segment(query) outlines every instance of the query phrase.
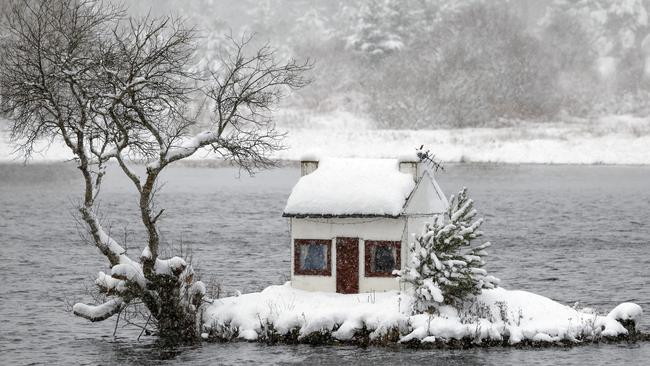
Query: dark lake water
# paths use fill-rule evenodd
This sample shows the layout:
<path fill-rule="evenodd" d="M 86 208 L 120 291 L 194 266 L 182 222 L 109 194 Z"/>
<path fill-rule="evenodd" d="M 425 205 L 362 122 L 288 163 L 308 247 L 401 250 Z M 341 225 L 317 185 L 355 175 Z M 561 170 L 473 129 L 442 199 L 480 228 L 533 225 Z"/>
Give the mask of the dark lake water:
<path fill-rule="evenodd" d="M 137 342 L 137 330 L 119 329 L 117 339 L 112 337 L 114 321 L 92 324 L 66 312 L 66 300 L 80 300 L 98 270 L 106 270 L 106 264 L 95 248 L 81 242 L 73 218 L 75 204 L 80 198 L 80 175 L 71 164 L 0 165 L 0 364 L 134 364 L 295 364 L 401 364 L 525 364 L 530 365 L 583 364 L 649 364 L 650 343 L 582 346 L 570 348 L 526 349 L 506 348 L 420 351 L 397 348 L 377 348 L 290 346 L 267 346 L 253 343 L 205 344 L 181 349 L 162 349 L 150 337 Z M 449 165 L 437 177 L 447 196 L 466 185 L 486 220 L 483 229 L 493 245 L 488 269 L 502 280 L 503 287 L 533 291 L 570 305 L 578 301 L 605 313 L 622 301 L 634 301 L 650 312 L 650 167 L 620 166 L 476 165 Z M 235 168 L 175 167 L 167 173 L 160 201 L 165 210 L 163 236 L 170 245 L 190 248 L 203 277 L 216 277 L 227 291 L 249 292 L 284 282 L 290 272 L 288 223 L 280 216 L 286 199 L 299 175 L 297 167 L 286 167 L 239 178 Z M 125 228 L 131 247 L 140 252 L 139 229 L 133 190 L 128 181 L 111 169 L 105 184 L 102 205 L 106 223 L 115 237 L 124 237 Z M 650 332 L 650 314 L 645 314 L 640 327 Z"/>

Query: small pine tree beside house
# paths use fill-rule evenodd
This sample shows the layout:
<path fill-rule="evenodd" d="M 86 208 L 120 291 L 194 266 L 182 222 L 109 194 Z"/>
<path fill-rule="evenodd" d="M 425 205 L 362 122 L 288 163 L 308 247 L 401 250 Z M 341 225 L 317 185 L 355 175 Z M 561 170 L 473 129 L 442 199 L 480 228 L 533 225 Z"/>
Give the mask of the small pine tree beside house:
<path fill-rule="evenodd" d="M 483 222 L 482 218 L 475 219 L 478 212 L 473 208 L 473 201 L 467 196 L 467 189 L 463 188 L 457 195 L 451 197 L 448 209 L 432 223 L 425 224 L 423 233 L 409 244 L 410 255 L 406 267 L 397 273 L 401 280 L 408 284 L 413 296 L 413 313 L 434 312 L 440 305 L 459 305 L 468 296 L 480 294 L 481 290 L 497 287 L 499 280 L 489 275 L 484 268 L 487 252 L 484 250 L 490 246 L 489 242 L 475 246 L 475 240 L 483 235 L 479 228 Z"/>

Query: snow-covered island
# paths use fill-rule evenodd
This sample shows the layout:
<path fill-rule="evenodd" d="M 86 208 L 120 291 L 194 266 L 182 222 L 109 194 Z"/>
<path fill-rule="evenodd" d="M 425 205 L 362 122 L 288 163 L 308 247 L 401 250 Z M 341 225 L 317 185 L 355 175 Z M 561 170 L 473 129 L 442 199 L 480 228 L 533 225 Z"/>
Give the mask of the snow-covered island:
<path fill-rule="evenodd" d="M 405 343 L 418 346 L 462 346 L 488 344 L 500 345 L 557 344 L 563 345 L 598 340 L 626 339 L 634 328 L 622 326 L 639 319 L 642 313 L 641 306 L 631 303 L 622 303 L 606 315 L 598 315 L 591 308 L 577 309 L 561 304 L 546 297 L 529 292 L 499 288 L 484 290 L 482 294 L 467 300 L 463 307 L 441 306 L 438 314 L 410 314 L 412 296 L 398 291 L 356 294 L 342 294 L 326 292 L 311 292 L 295 289 L 288 283 L 280 286 L 271 286 L 260 292 L 214 300 L 204 314 L 204 338 L 216 340 L 238 340 L 269 342 L 333 343 L 376 344 Z"/>
<path fill-rule="evenodd" d="M 414 346 L 465 347 L 471 345 L 572 344 L 588 341 L 623 339 L 636 335 L 635 323 L 643 313 L 641 307 L 632 303 L 622 303 L 606 315 L 599 315 L 592 309 L 566 306 L 541 295 L 498 287 L 499 280 L 483 269 L 489 243 L 474 245 L 473 241 L 482 235 L 479 229 L 483 219 L 478 218 L 465 188 L 447 200 L 435 180 L 429 153 L 419 150 L 416 154 L 398 159 L 347 159 L 307 157 L 301 163 L 302 177 L 292 191 L 283 214 L 289 218 L 291 230 L 291 280 L 282 286 L 271 286 L 260 292 L 212 300 L 203 313 L 203 338 L 215 340 L 237 340 L 275 342 L 381 344 L 399 343 Z"/>

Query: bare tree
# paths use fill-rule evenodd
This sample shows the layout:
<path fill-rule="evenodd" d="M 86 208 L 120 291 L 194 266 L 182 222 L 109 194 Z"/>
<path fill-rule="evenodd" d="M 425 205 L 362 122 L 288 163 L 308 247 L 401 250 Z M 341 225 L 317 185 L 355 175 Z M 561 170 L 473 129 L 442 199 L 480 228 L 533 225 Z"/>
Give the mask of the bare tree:
<path fill-rule="evenodd" d="M 276 131 L 270 111 L 288 89 L 302 88 L 308 81 L 301 75 L 310 67 L 309 63 L 278 62 L 271 47 L 263 47 L 249 56 L 244 52 L 249 39 L 233 40 L 233 50 L 222 58 L 219 69 L 200 73 L 191 71 L 196 32 L 174 18 L 157 18 L 129 19 L 122 8 L 92 0 L 21 0 L 12 2 L 6 16 L 8 34 L 0 48 L 0 100 L 2 111 L 11 121 L 12 139 L 27 157 L 37 141 L 61 139 L 74 155 L 85 184 L 79 211 L 94 244 L 110 263 L 110 273 L 100 272 L 95 283 L 108 300 L 100 305 L 74 304 L 73 312 L 92 321 L 104 320 L 120 312 L 130 303 L 143 303 L 156 321 L 160 335 L 188 339 L 197 337 L 205 285 L 197 279 L 190 264 L 180 257 L 161 259 L 158 221 L 165 210 L 156 209 L 155 195 L 160 174 L 171 163 L 187 158 L 203 149 L 208 149 L 248 171 L 273 165 L 269 153 L 281 148 L 282 133 Z M 134 258 L 102 228 L 98 215 L 98 202 L 106 165 L 114 159 L 139 193 L 139 214 L 148 238 L 138 258 Z M 142 160 L 147 166 L 144 174 L 137 173 L 133 165 Z"/>

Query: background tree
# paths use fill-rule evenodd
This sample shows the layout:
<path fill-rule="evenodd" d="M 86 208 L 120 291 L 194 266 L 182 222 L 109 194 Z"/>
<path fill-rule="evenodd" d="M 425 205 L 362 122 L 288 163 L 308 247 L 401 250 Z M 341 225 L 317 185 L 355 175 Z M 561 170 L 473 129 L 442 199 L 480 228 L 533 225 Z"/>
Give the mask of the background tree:
<path fill-rule="evenodd" d="M 613 1 L 599 0 L 581 0 L 561 1 L 557 0 L 551 3 L 541 23 L 543 28 L 542 37 L 551 41 L 550 45 L 558 45 L 554 57 L 571 56 L 568 60 L 577 63 L 583 63 L 588 60 L 587 64 L 577 69 L 571 68 L 561 69 L 562 73 L 559 77 L 564 109 L 574 115 L 589 115 L 611 113 L 637 113 L 648 108 L 647 97 L 650 90 L 650 61 L 650 50 L 647 46 L 650 42 L 650 26 L 648 15 L 650 8 L 650 0 Z"/>
<path fill-rule="evenodd" d="M 130 19 L 120 7 L 92 0 L 13 1 L 5 16 L 8 34 L 0 48 L 0 106 L 11 123 L 11 138 L 28 157 L 36 142 L 43 140 L 61 139 L 73 154 L 83 178 L 84 190 L 79 212 L 93 243 L 106 258 L 110 267 L 109 273 L 100 272 L 95 282 L 107 300 L 101 305 L 74 304 L 74 314 L 95 321 L 105 320 L 133 303 L 142 302 L 149 311 L 160 335 L 177 339 L 196 338 L 205 286 L 196 277 L 191 265 L 179 257 L 161 259 L 158 221 L 165 211 L 155 206 L 160 174 L 172 163 L 189 157 L 205 148 L 248 171 L 273 165 L 267 154 L 280 148 L 283 134 L 275 130 L 270 108 L 283 97 L 288 89 L 303 87 L 308 82 L 301 76 L 310 66 L 293 61 L 277 62 L 272 48 L 263 47 L 248 55 L 245 47 L 251 39 L 231 40 L 230 53 L 221 57 L 218 67 L 204 72 L 192 72 L 196 32 L 181 21 L 170 17 Z M 115 161 L 137 190 L 139 213 L 147 240 L 140 253 L 130 253 L 104 230 L 99 219 L 99 204 L 102 182 L 108 161 Z M 145 162 L 144 174 L 134 167 L 135 162 Z M 200 97 L 204 103 L 190 103 Z"/>
<path fill-rule="evenodd" d="M 378 56 L 398 51 L 405 46 L 406 29 L 407 23 L 405 18 L 408 16 L 404 6 L 400 7 L 396 2 L 388 0 L 368 0 L 359 3 L 358 7 L 350 12 L 355 16 L 351 21 L 349 33 L 351 34 L 347 37 L 348 45 L 354 49 L 371 55 Z"/>
<path fill-rule="evenodd" d="M 557 71 L 557 91 L 561 108 L 573 115 L 588 115 L 593 108 L 598 96 L 599 89 L 598 78 L 594 65 L 597 55 L 595 48 L 597 40 L 578 16 L 569 12 L 558 12 L 547 16 L 543 23 L 540 33 L 541 40 L 550 51 L 547 58 L 552 68 Z"/>
<path fill-rule="evenodd" d="M 245 29 L 258 34 L 257 40 L 268 41 L 279 48 L 283 57 L 313 57 L 318 61 L 310 75 L 316 80 L 313 86 L 294 94 L 282 107 L 287 110 L 285 124 L 302 126 L 312 113 L 331 115 L 335 119 L 348 113 L 364 118 L 349 118 L 353 120 L 373 121 L 375 127 L 417 129 L 465 127 L 512 124 L 524 130 L 530 125 L 516 122 L 575 121 L 572 117 L 595 118 L 610 114 L 632 113 L 644 117 L 650 109 L 650 41 L 648 19 L 650 1 L 568 0 L 523 1 L 505 0 L 378 0 L 340 1 L 272 0 L 268 1 L 196 0 L 178 10 L 188 15 L 212 38 L 208 43 L 218 44 L 224 29 L 232 28 L 234 35 Z M 177 9 L 176 0 L 141 0 L 134 6 Z M 201 45 L 201 52 L 215 54 L 210 48 Z"/>
<path fill-rule="evenodd" d="M 464 187 L 456 196 L 452 196 L 447 211 L 431 224 L 427 223 L 422 234 L 409 246 L 410 256 L 405 268 L 398 272 L 400 279 L 409 285 L 409 290 L 413 296 L 413 313 L 432 312 L 441 304 L 460 305 L 467 296 L 480 294 L 482 289 L 494 288 L 499 283 L 498 279 L 487 274 L 484 268 L 486 251 L 490 244 L 473 245 L 473 240 L 482 237 L 482 232 L 478 230 L 483 222 L 483 218 L 475 219 L 477 213 L 473 206 L 473 202 L 467 195 L 467 191 Z"/>

